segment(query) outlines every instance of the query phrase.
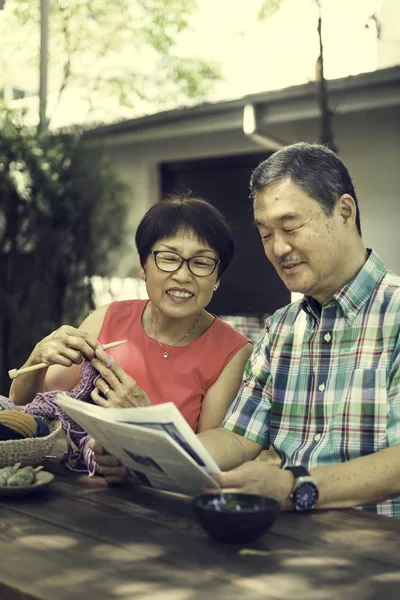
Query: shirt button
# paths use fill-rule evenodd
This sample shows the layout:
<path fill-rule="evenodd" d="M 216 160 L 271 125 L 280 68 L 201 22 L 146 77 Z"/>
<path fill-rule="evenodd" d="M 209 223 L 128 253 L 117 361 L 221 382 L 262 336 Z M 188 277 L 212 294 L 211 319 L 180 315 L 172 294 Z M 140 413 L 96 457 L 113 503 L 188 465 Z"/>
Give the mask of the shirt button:
<path fill-rule="evenodd" d="M 331 340 L 331 336 L 328 332 L 324 337 L 325 341 L 328 342 Z"/>
<path fill-rule="evenodd" d="M 324 391 L 325 389 L 325 385 L 323 382 L 322 384 L 320 384 L 318 389 L 320 390 L 318 391 Z"/>
<path fill-rule="evenodd" d="M 318 442 L 321 438 L 321 434 L 316 434 L 314 437 L 314 441 Z"/>

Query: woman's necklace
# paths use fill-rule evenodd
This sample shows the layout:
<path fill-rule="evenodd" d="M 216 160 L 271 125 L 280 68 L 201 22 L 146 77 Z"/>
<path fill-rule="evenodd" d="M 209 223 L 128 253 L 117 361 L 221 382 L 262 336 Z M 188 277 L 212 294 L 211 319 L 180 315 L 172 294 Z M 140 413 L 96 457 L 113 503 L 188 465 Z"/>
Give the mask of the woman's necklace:
<path fill-rule="evenodd" d="M 157 335 L 155 327 L 152 319 L 152 315 L 150 313 L 150 320 L 155 337 L 162 350 L 163 354 L 163 358 L 166 359 L 169 357 L 169 354 L 173 347 L 174 347 L 188 337 L 192 332 L 195 328 L 198 322 L 200 317 L 200 313 L 199 313 L 194 323 L 186 334 L 171 345 L 166 349 L 160 341 Z"/>

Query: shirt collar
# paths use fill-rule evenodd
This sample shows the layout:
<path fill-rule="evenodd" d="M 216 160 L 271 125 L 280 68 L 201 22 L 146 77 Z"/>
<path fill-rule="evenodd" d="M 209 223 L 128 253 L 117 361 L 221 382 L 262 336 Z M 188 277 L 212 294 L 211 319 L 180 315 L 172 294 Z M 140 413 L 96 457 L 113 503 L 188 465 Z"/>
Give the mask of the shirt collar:
<path fill-rule="evenodd" d="M 323 305 L 326 307 L 336 305 L 340 307 L 347 322 L 350 325 L 379 282 L 381 281 L 387 271 L 385 266 L 377 254 L 372 249 L 367 249 L 368 253 L 368 258 L 358 273 L 337 292 L 327 304 Z M 307 313 L 311 313 L 318 321 L 320 317 L 321 307 L 313 298 L 305 296 L 302 302 L 302 307 Z"/>

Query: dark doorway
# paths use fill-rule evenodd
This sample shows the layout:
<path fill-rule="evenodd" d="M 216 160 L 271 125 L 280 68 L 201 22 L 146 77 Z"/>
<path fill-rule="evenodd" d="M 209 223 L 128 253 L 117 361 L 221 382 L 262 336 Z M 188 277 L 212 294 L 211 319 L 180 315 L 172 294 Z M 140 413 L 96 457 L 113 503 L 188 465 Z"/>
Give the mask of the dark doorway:
<path fill-rule="evenodd" d="M 174 192 L 185 193 L 190 192 L 194 195 L 200 196 L 210 201 L 224 214 L 233 228 L 236 244 L 236 254 L 232 265 L 224 275 L 219 289 L 209 306 L 209 310 L 219 315 L 238 315 L 263 317 L 267 313 L 271 313 L 290 302 L 290 294 L 277 275 L 275 271 L 265 257 L 261 242 L 252 222 L 252 204 L 249 194 L 249 181 L 252 170 L 263 160 L 269 156 L 266 152 L 262 154 L 245 155 L 162 164 L 161 169 L 163 197 Z"/>

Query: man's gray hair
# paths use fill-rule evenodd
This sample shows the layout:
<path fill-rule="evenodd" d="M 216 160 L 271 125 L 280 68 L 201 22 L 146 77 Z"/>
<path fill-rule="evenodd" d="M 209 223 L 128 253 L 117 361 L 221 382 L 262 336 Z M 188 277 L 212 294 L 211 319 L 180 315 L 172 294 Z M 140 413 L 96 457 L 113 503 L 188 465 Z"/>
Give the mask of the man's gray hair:
<path fill-rule="evenodd" d="M 359 207 L 354 187 L 348 170 L 338 155 L 324 145 L 303 143 L 303 142 L 287 146 L 276 152 L 258 166 L 252 174 L 250 181 L 251 196 L 253 196 L 263 188 L 273 183 L 289 178 L 297 185 L 310 197 L 320 203 L 327 215 L 331 215 L 338 199 L 344 194 L 348 194 L 353 197 L 356 207 L 356 224 L 359 235 L 361 236 L 361 228 Z"/>

